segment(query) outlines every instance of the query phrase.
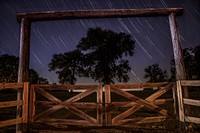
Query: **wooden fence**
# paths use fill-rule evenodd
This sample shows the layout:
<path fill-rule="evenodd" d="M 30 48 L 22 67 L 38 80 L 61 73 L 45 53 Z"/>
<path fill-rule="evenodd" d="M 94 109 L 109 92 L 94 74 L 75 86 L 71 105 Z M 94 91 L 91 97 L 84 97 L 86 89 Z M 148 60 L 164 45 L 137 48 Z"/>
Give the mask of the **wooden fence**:
<path fill-rule="evenodd" d="M 0 102 L 0 109 L 5 108 L 17 106 L 21 107 L 22 111 L 22 113 L 21 117 L 13 119 L 11 119 L 0 121 L 0 127 L 10 126 L 11 125 L 23 123 L 27 123 L 28 121 L 28 97 L 29 93 L 28 95 L 29 84 L 26 82 L 24 83 L 0 83 L 0 90 L 11 89 L 16 90 L 23 89 L 23 96 L 21 100 L 9 101 L 4 101 Z M 16 115 L 15 113 L 14 115 Z"/>
<path fill-rule="evenodd" d="M 73 125 L 82 125 L 97 126 L 101 126 L 103 121 L 102 100 L 102 86 L 100 85 L 31 85 L 30 96 L 30 122 L 38 122 L 55 123 Z M 59 99 L 51 93 L 49 92 L 54 91 L 60 91 L 58 90 L 67 91 L 69 94 L 68 90 L 79 91 L 81 90 L 81 92 L 74 96 L 70 98 L 63 101 Z M 82 119 L 64 119 L 52 118 L 53 116 L 52 114 L 64 108 L 77 116 Z M 96 101 L 94 102 L 79 102 L 79 101 L 87 96 L 88 96 L 96 92 Z M 87 108 L 91 109 L 96 110 L 96 118 L 86 113 L 79 108 Z M 36 108 L 39 106 L 47 107 L 49 108 L 45 110 L 36 114 Z M 46 101 L 37 101 L 36 99 L 36 95 L 39 94 L 47 99 Z"/>
<path fill-rule="evenodd" d="M 187 98 L 183 98 L 182 89 L 184 89 L 184 87 L 194 86 L 198 86 L 200 87 L 200 81 L 198 80 L 199 81 L 191 80 L 181 80 L 177 81 L 177 93 L 178 97 L 179 113 L 179 117 L 180 121 L 185 122 L 195 123 L 200 124 L 200 118 L 188 116 L 188 113 L 187 116 L 185 112 L 185 108 L 184 104 L 185 105 L 200 106 L 200 100 L 189 99 Z M 193 88 L 189 88 L 187 89 L 191 89 Z M 198 89 L 200 90 L 200 89 L 199 87 Z"/>
<path fill-rule="evenodd" d="M 181 122 L 187 122 L 200 123 L 200 119 L 195 117 L 186 116 L 184 108 L 184 104 L 196 106 L 200 106 L 200 101 L 196 100 L 183 98 L 182 93 L 182 88 L 188 86 L 200 86 L 200 81 L 190 81 L 182 80 L 177 82 L 177 88 L 174 83 L 155 83 L 133 84 L 124 84 L 106 85 L 103 92 L 103 87 L 100 85 L 31 85 L 30 92 L 29 96 L 29 83 L 0 83 L 0 90 L 5 89 L 15 89 L 13 90 L 23 89 L 23 98 L 20 100 L 10 101 L 6 101 L 0 102 L 0 109 L 9 107 L 18 106 L 22 107 L 22 116 L 19 118 L 1 121 L 0 122 L 0 127 L 8 126 L 15 124 L 31 122 L 54 123 L 72 125 L 103 126 L 101 125 L 112 126 L 126 124 L 128 123 L 135 124 L 157 122 L 168 120 L 175 120 L 175 116 L 178 111 L 180 118 L 179 116 Z M 59 110 L 66 110 L 80 118 L 55 118 L 53 114 L 59 112 Z M 154 116 L 149 116 L 135 117 L 138 111 L 139 111 L 145 108 L 153 112 L 155 112 L 151 114 Z M 78 91 L 80 92 L 76 93 L 70 93 L 74 95 L 65 99 L 61 98 L 59 93 L 56 95 L 57 92 L 66 93 L 70 94 L 69 90 Z M 132 91 L 139 88 L 146 89 L 138 93 L 144 93 L 144 95 L 136 95 L 136 91 Z M 163 105 L 166 106 L 168 103 L 172 103 L 171 106 L 172 106 L 171 111 L 161 106 Z M 149 95 L 145 94 L 148 90 L 154 88 L 159 88 Z M 126 100 L 122 100 L 117 98 L 113 99 L 114 95 L 117 95 L 124 98 Z M 172 90 L 169 97 L 163 96 L 170 90 Z M 88 96 L 92 96 L 92 100 L 88 101 Z M 96 112 L 95 113 L 87 112 L 89 109 Z M 175 110 L 177 109 L 176 102 L 178 102 L 179 110 Z M 28 119 L 28 105 L 29 107 L 29 122 Z M 45 109 L 40 110 L 39 107 L 44 107 Z M 178 97 L 178 101 L 175 95 L 176 93 Z M 105 120 L 103 117 L 105 113 Z M 62 117 L 63 113 L 59 116 Z M 119 110 L 116 114 L 116 110 Z"/>
<path fill-rule="evenodd" d="M 125 124 L 129 123 L 130 124 L 138 123 L 136 124 L 143 123 L 158 122 L 173 118 L 168 112 L 166 109 L 163 109 L 157 106 L 158 105 L 165 104 L 169 102 L 173 102 L 174 101 L 172 97 L 167 99 L 156 99 L 161 96 L 171 89 L 173 88 L 173 83 L 146 83 L 144 84 L 131 84 L 111 85 L 107 85 L 105 89 L 105 95 L 106 115 L 105 113 L 106 119 L 106 125 L 108 126 L 112 126 Z M 145 99 L 143 99 L 137 96 L 132 93 L 122 90 L 125 89 L 130 89 L 147 88 L 145 89 L 152 88 L 157 88 L 160 87 L 162 88 L 160 89 L 153 94 L 152 94 Z M 156 112 L 161 115 L 158 116 L 138 118 L 126 118 L 128 117 L 143 107 L 145 107 Z M 115 93 L 128 99 L 130 101 L 124 101 L 118 100 L 117 102 L 113 102 L 112 100 L 111 93 Z M 114 109 L 125 108 L 129 108 L 128 109 L 114 117 L 112 117 L 113 115 L 112 113 Z M 143 92 L 142 90 L 141 93 Z"/>

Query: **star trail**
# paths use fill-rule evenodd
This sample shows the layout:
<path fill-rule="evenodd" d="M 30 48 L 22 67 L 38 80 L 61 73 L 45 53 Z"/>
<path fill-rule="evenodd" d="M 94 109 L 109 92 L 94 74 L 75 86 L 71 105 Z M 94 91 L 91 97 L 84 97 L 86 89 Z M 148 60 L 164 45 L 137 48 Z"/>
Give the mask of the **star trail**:
<path fill-rule="evenodd" d="M 73 50 L 76 46 L 81 38 L 86 36 L 88 28 L 100 27 L 103 29 L 110 29 L 116 32 L 123 32 L 132 36 L 133 40 L 135 40 L 135 52 L 133 56 L 129 58 L 132 69 L 130 73 L 130 83 L 145 82 L 144 75 L 144 68 L 154 63 L 158 63 L 162 69 L 167 69 L 169 74 L 170 60 L 173 59 L 173 54 L 172 45 L 169 26 L 168 17 L 164 16 L 165 17 L 144 17 L 110 18 L 86 19 L 61 20 L 33 22 L 31 26 L 31 40 L 30 45 L 31 49 L 30 58 L 30 68 L 34 69 L 42 76 L 47 79 L 52 83 L 58 82 L 57 75 L 53 72 L 48 72 L 48 65 L 50 62 L 53 54 L 64 53 Z M 18 56 L 19 50 L 20 28 L 20 23 L 17 22 L 16 13 L 23 12 L 55 11 L 74 10 L 116 9 L 129 9 L 152 8 L 176 8 L 180 7 L 184 9 L 183 15 L 177 17 L 180 33 L 182 48 L 200 46 L 199 34 L 200 36 L 200 1 L 198 0 L 142 0 L 36 0 L 0 0 L 0 55 L 7 54 Z M 79 79 L 77 83 L 93 83 L 93 80 L 87 79 Z"/>

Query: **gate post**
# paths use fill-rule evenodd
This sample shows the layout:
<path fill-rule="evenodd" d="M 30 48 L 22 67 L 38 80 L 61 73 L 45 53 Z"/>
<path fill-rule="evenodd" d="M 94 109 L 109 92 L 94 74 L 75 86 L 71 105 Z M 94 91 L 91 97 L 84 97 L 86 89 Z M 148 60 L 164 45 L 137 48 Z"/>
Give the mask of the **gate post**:
<path fill-rule="evenodd" d="M 102 103 L 103 105 L 102 94 L 103 92 L 102 85 L 100 85 L 98 86 L 97 95 L 97 102 L 98 106 L 97 111 L 97 121 L 99 122 L 97 122 L 99 126 L 102 126 L 103 122 L 103 109 L 102 111 L 103 107 Z"/>
<path fill-rule="evenodd" d="M 29 70 L 29 63 L 30 47 L 30 28 L 31 26 L 29 18 L 22 18 L 21 23 L 21 28 L 20 39 L 20 43 L 19 60 L 18 77 L 18 82 L 28 82 Z M 16 117 L 20 117 L 22 114 L 22 110 L 20 106 L 17 106 L 17 110 Z M 17 95 L 17 100 L 21 100 L 22 98 L 22 91 L 23 90 L 19 89 Z M 16 127 L 16 132 L 23 130 L 21 126 L 21 124 L 17 124 Z"/>
<path fill-rule="evenodd" d="M 111 126 L 112 125 L 111 112 L 110 106 L 111 102 L 111 96 L 110 85 L 105 85 L 105 115 L 106 119 L 105 117 L 106 121 L 106 126 Z"/>

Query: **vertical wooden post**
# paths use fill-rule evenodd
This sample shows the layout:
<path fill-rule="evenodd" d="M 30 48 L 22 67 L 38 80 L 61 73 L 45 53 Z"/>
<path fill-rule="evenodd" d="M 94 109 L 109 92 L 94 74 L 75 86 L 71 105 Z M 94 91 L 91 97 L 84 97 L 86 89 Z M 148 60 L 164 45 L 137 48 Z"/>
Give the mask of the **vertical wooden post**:
<path fill-rule="evenodd" d="M 23 92 L 23 98 L 22 113 L 22 117 L 23 123 L 27 123 L 28 119 L 28 102 L 29 88 L 29 83 L 27 82 L 24 83 Z"/>
<path fill-rule="evenodd" d="M 30 29 L 31 25 L 30 24 L 30 20 L 27 18 L 22 18 L 21 23 L 20 41 L 20 47 L 19 56 L 19 60 L 18 77 L 18 82 L 28 82 L 29 70 L 29 63 L 30 47 Z M 22 111 L 21 106 L 17 106 L 17 111 L 16 118 L 21 117 L 22 113 Z M 23 90 L 19 89 L 17 95 L 17 100 L 21 100 L 22 98 L 22 91 Z M 16 132 L 20 131 L 22 130 L 20 124 L 17 124 L 16 127 Z"/>
<path fill-rule="evenodd" d="M 175 63 L 176 73 L 176 80 L 181 80 L 186 79 L 185 68 L 184 64 L 184 60 L 182 51 L 181 44 L 180 40 L 178 27 L 176 19 L 176 17 L 175 13 L 171 13 L 169 16 L 169 21 L 171 34 L 173 47 Z M 188 89 L 186 88 L 184 88 L 183 93 L 184 91 L 184 96 L 185 98 L 189 98 Z"/>
<path fill-rule="evenodd" d="M 103 108 L 102 103 L 103 103 L 102 96 L 102 91 L 103 93 L 102 89 L 102 85 L 100 85 L 98 86 L 97 95 L 97 102 L 98 106 L 97 111 L 97 117 L 98 125 L 101 126 L 102 126 L 103 120 L 103 113 L 102 106 Z"/>
<path fill-rule="evenodd" d="M 177 87 L 175 86 L 177 86 L 174 82 L 172 89 L 173 96 L 174 104 L 173 102 L 174 110 L 174 115 L 177 120 L 178 118 L 178 102 L 177 91 Z"/>
<path fill-rule="evenodd" d="M 29 106 L 30 108 L 29 113 L 29 117 L 30 121 L 29 119 L 30 122 L 34 122 L 35 110 L 35 103 L 36 97 L 35 90 L 35 86 L 33 85 L 31 85 L 30 96 Z"/>
<path fill-rule="evenodd" d="M 105 117 L 106 121 L 106 126 L 111 126 L 112 124 L 111 112 L 110 108 L 111 100 L 111 96 L 110 85 L 106 85 L 105 88 L 105 111 L 106 109 L 105 115 L 106 119 Z"/>
<path fill-rule="evenodd" d="M 182 122 L 186 121 L 185 120 L 185 116 L 183 103 L 182 90 L 181 86 L 181 82 L 179 79 L 177 82 L 177 93 L 178 99 L 179 113 L 179 120 Z"/>

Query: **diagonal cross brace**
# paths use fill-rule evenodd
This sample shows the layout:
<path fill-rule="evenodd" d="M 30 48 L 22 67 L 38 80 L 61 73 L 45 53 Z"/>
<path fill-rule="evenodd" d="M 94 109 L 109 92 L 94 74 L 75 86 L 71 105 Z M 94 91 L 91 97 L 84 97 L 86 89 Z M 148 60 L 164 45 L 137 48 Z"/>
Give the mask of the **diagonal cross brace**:
<path fill-rule="evenodd" d="M 96 89 L 89 89 L 69 99 L 63 102 L 57 98 L 40 88 L 37 88 L 36 91 L 54 103 L 58 105 L 55 105 L 47 110 L 44 111 L 36 116 L 35 116 L 34 120 L 36 120 L 43 116 L 51 114 L 63 108 L 65 108 L 69 110 L 82 118 L 94 124 L 96 123 L 96 119 L 95 119 L 92 117 L 86 114 L 80 110 L 70 105 L 71 103 L 75 102 L 96 91 Z"/>
<path fill-rule="evenodd" d="M 172 83 L 169 84 L 160 90 L 148 97 L 144 100 L 138 97 L 126 92 L 124 93 L 120 93 L 125 91 L 120 90 L 113 86 L 112 87 L 112 88 L 116 93 L 125 97 L 126 97 L 132 101 L 135 101 L 131 103 L 129 103 L 126 105 L 134 103 L 134 106 L 122 113 L 114 118 L 113 117 L 112 123 L 114 124 L 118 121 L 123 119 L 131 114 L 135 112 L 141 108 L 145 106 L 162 114 L 166 116 L 168 116 L 167 113 L 167 111 L 163 109 L 161 109 L 157 106 L 152 103 L 155 99 L 162 95 L 166 92 L 171 89 Z"/>

